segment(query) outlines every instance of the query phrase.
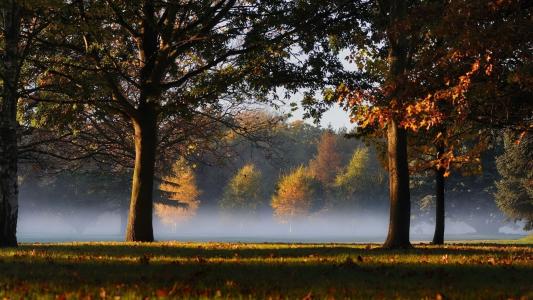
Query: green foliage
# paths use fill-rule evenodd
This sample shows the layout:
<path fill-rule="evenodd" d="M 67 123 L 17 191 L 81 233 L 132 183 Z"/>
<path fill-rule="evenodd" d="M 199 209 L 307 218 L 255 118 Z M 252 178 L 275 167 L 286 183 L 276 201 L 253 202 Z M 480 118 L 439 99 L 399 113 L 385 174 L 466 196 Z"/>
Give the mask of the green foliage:
<path fill-rule="evenodd" d="M 335 186 L 342 190 L 344 192 L 351 194 L 355 192 L 364 188 L 364 181 L 365 171 L 368 164 L 369 154 L 368 148 L 357 148 L 354 152 L 352 157 L 346 169 L 335 178 Z"/>
<path fill-rule="evenodd" d="M 230 213 L 255 214 L 262 205 L 263 204 L 262 181 L 262 176 L 260 171 L 252 164 L 246 164 L 241 168 L 229 182 L 225 189 L 223 196 L 219 204 L 222 210 Z"/>
<path fill-rule="evenodd" d="M 355 150 L 347 166 L 335 178 L 334 186 L 336 193 L 336 197 L 329 204 L 329 209 L 343 209 L 356 207 L 360 209 L 378 206 L 378 200 L 383 192 L 385 183 L 385 174 L 374 157 L 372 156 L 369 148 L 365 147 L 360 147 Z"/>
<path fill-rule="evenodd" d="M 496 184 L 495 200 L 499 208 L 510 218 L 525 221 L 525 229 L 532 230 L 533 228 L 533 137 L 529 134 L 520 137 L 507 131 L 504 135 L 504 153 L 497 158 L 497 168 L 502 178 Z"/>

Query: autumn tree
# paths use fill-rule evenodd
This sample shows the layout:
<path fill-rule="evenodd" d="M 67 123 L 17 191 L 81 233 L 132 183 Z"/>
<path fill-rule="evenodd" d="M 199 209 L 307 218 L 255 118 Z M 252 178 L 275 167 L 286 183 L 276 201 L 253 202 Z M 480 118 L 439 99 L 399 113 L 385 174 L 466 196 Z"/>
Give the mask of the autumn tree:
<path fill-rule="evenodd" d="M 323 92 L 326 103 L 338 100 L 351 114 L 351 120 L 367 132 L 386 130 L 391 209 L 389 232 L 383 247 L 390 248 L 409 247 L 410 200 L 407 143 L 407 133 L 436 127 L 449 117 L 458 126 L 471 121 L 493 127 L 508 126 L 525 129 L 532 105 L 525 102 L 531 90 L 527 80 L 529 76 L 524 70 L 530 63 L 530 39 L 517 28 L 527 29 L 531 11 L 524 1 L 512 1 L 496 4 L 483 1 L 428 1 L 371 1 L 363 11 L 352 19 L 366 25 L 352 30 L 345 26 L 345 32 L 334 32 L 335 42 L 341 47 L 349 48 L 352 54 L 348 58 L 360 71 L 359 75 Z M 310 116 L 319 116 L 326 105 L 307 98 L 306 103 L 316 108 L 311 110 Z M 453 149 L 448 147 L 441 156 L 443 161 L 452 154 Z M 501 36 L 505 36 L 505 42 L 502 46 Z M 448 28 L 463 28 L 452 31 Z"/>
<path fill-rule="evenodd" d="M 220 207 L 222 210 L 231 214 L 234 213 L 244 215 L 251 215 L 256 214 L 263 204 L 262 175 L 260 171 L 252 164 L 246 164 L 230 179 L 224 191 L 222 198 L 219 203 Z"/>
<path fill-rule="evenodd" d="M 282 176 L 279 181 L 277 188 L 277 192 L 272 197 L 271 205 L 274 211 L 274 216 L 283 223 L 289 223 L 290 232 L 292 230 L 292 222 L 298 219 L 306 216 L 310 214 L 312 208 L 314 196 L 316 188 L 316 180 L 310 173 L 308 169 L 303 166 L 299 166 L 287 174 Z"/>
<path fill-rule="evenodd" d="M 497 158 L 497 169 L 501 176 L 500 180 L 496 182 L 497 190 L 495 194 L 495 199 L 498 206 L 508 217 L 517 220 L 523 220 L 525 223 L 524 230 L 533 230 L 533 137 L 529 134 L 525 134 L 521 137 L 509 131 L 504 134 L 504 153 Z"/>
<path fill-rule="evenodd" d="M 196 177 L 193 168 L 189 165 L 185 159 L 181 158 L 173 164 L 170 175 L 163 177 L 162 182 L 159 186 L 159 190 L 170 200 L 176 203 L 155 203 L 155 214 L 166 224 L 172 225 L 175 230 L 177 224 L 187 221 L 195 215 L 200 203 L 199 198 L 200 192 L 196 184 Z"/>
<path fill-rule="evenodd" d="M 152 198 L 154 173 L 163 149 L 172 149 L 171 145 L 182 144 L 189 134 L 174 136 L 175 131 L 180 131 L 182 122 L 195 124 L 194 117 L 199 115 L 213 123 L 229 125 L 224 116 L 227 107 L 253 99 L 265 100 L 272 87 L 284 86 L 289 90 L 322 83 L 322 72 L 328 69 L 320 50 L 328 44 L 317 46 L 313 37 L 308 31 L 310 27 L 320 30 L 320 24 L 326 23 L 333 14 L 328 9 L 312 2 L 252 1 L 221 0 L 217 1 L 194 1 L 185 5 L 180 1 L 77 1 L 65 3 L 65 13 L 62 20 L 42 42 L 49 45 L 49 53 L 42 63 L 44 71 L 42 82 L 60 87 L 34 99 L 40 101 L 54 101 L 73 106 L 81 116 L 77 120 L 82 123 L 92 120 L 88 125 L 102 136 L 131 146 L 133 153 L 119 149 L 134 165 L 130 213 L 126 241 L 153 241 Z M 296 61 L 290 59 L 304 51 L 308 58 Z M 100 144 L 98 139 L 93 139 L 94 144 Z M 116 123 L 125 125 L 117 129 Z"/>
<path fill-rule="evenodd" d="M 438 3 L 429 2 L 403 1 L 392 0 L 388 1 L 371 1 L 340 26 L 345 31 L 333 31 L 334 41 L 339 48 L 348 48 L 352 53 L 347 59 L 358 67 L 359 74 L 351 78 L 347 78 L 335 87 L 323 91 L 325 103 L 340 102 L 350 113 L 352 122 L 356 123 L 361 130 L 366 132 L 381 131 L 386 138 L 389 180 L 390 218 L 388 235 L 383 248 L 403 248 L 410 247 L 409 237 L 410 221 L 410 204 L 409 173 L 407 151 L 407 133 L 409 129 L 431 126 L 438 122 L 438 116 L 431 111 L 431 105 L 422 104 L 416 105 L 419 96 L 424 93 L 422 89 L 410 85 L 410 80 L 419 77 L 411 77 L 410 73 L 417 58 L 417 52 L 424 44 L 424 37 L 432 19 L 426 16 L 430 12 L 439 11 Z M 319 117 L 324 110 L 324 102 L 316 102 L 308 98 L 305 104 L 311 108 L 309 115 Z M 353 23 L 366 25 L 357 27 Z"/>
<path fill-rule="evenodd" d="M 406 103 L 405 94 L 405 88 L 406 70 L 408 69 L 416 38 L 407 32 L 404 25 L 407 20 L 409 10 L 413 4 L 409 1 L 392 1 L 379 1 L 372 3 L 376 13 L 369 18 L 371 30 L 375 31 L 372 37 L 374 40 L 361 47 L 362 49 L 371 48 L 374 54 L 380 53 L 383 60 L 381 66 L 371 59 L 366 61 L 368 68 L 373 68 L 377 65 L 380 74 L 384 76 L 378 89 L 367 88 L 365 93 L 359 88 L 347 95 L 341 92 L 341 99 L 347 99 L 348 106 L 352 109 L 352 121 L 364 127 L 377 121 L 387 130 L 390 207 L 390 220 L 387 238 L 383 246 L 387 248 L 397 248 L 410 247 L 409 237 L 410 219 L 410 204 L 409 175 L 407 155 L 407 130 L 401 125 Z M 372 44 L 379 40 L 386 46 L 372 49 Z M 371 107 L 365 104 L 371 102 Z"/>
<path fill-rule="evenodd" d="M 480 169 L 480 156 L 494 140 L 490 128 L 511 128 L 516 131 L 528 130 L 531 105 L 524 101 L 531 93 L 531 85 L 522 81 L 529 76 L 522 70 L 532 63 L 528 49 L 530 42 L 528 38 L 518 32 L 517 28 L 527 28 L 531 10 L 522 8 L 523 1 L 512 1 L 496 5 L 482 1 L 471 1 L 465 4 L 457 0 L 443 7 L 444 15 L 428 29 L 432 36 L 427 45 L 419 50 L 419 61 L 412 70 L 420 74 L 432 74 L 429 81 L 422 85 L 421 89 L 428 89 L 426 98 L 433 115 L 438 119 L 438 125 L 434 126 L 428 123 L 420 125 L 427 126 L 418 136 L 426 140 L 424 147 L 432 147 L 433 158 L 429 160 L 435 172 L 436 216 L 436 225 L 433 243 L 443 244 L 444 228 L 444 184 L 452 169 L 465 173 L 472 169 Z M 446 29 L 452 26 L 466 28 L 453 33 Z M 428 109 L 419 109 L 424 101 L 420 101 L 416 111 L 424 111 L 427 115 Z M 458 84 L 454 86 L 451 82 L 451 78 L 458 78 Z M 431 65 L 435 60 L 439 62 L 436 66 Z"/>
<path fill-rule="evenodd" d="M 309 163 L 309 170 L 317 180 L 321 182 L 324 186 L 329 187 L 334 183 L 335 177 L 341 168 L 342 164 L 341 156 L 336 146 L 336 141 L 337 137 L 332 131 L 326 131 L 321 135 L 320 139 L 317 143 L 317 154 Z"/>
<path fill-rule="evenodd" d="M 479 176 L 482 172 L 481 154 L 489 147 L 493 137 L 487 133 L 488 129 L 482 128 L 471 122 L 455 122 L 458 118 L 454 116 L 453 111 L 447 110 L 441 105 L 440 111 L 448 111 L 449 117 L 438 125 L 410 135 L 409 142 L 410 170 L 414 176 L 423 181 L 433 177 L 433 196 L 425 199 L 435 199 L 435 229 L 432 244 L 444 244 L 446 193 L 445 188 L 449 175 L 455 172 L 462 175 Z"/>

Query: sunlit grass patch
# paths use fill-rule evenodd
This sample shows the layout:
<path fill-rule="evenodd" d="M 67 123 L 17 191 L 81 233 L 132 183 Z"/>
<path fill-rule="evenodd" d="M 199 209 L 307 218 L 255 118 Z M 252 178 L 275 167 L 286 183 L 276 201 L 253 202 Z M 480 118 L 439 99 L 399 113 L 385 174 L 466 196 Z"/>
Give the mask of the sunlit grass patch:
<path fill-rule="evenodd" d="M 88 296 L 95 298 L 171 298 L 302 298 L 309 296 L 316 298 L 367 298 L 372 297 L 399 298 L 434 298 L 439 293 L 450 298 L 483 298 L 533 297 L 533 246 L 529 244 L 504 245 L 492 244 L 451 244 L 443 246 L 418 245 L 412 250 L 390 251 L 380 249 L 378 244 L 288 244 L 252 243 L 197 243 L 165 242 L 145 244 L 135 243 L 99 243 L 22 244 L 18 249 L 0 249 L 0 297 L 17 298 L 82 298 Z"/>

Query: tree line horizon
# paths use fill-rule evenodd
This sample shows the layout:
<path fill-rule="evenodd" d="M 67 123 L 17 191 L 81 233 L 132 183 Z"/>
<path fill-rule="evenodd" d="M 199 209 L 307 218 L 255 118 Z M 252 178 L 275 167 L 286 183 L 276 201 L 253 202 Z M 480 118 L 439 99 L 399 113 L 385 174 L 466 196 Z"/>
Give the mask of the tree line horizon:
<path fill-rule="evenodd" d="M 187 159 L 223 164 L 239 139 L 277 155 L 270 129 L 280 117 L 259 118 L 252 107 L 259 105 L 276 107 L 295 92 L 303 92 L 302 106 L 306 108 L 306 117 L 317 120 L 335 102 L 348 111 L 356 129 L 346 135 L 361 138 L 374 146 L 386 170 L 389 188 L 390 220 L 384 248 L 410 248 L 411 177 L 422 172 L 434 172 L 436 212 L 435 245 L 444 243 L 445 183 L 451 172 L 480 172 L 482 154 L 494 148 L 498 140 L 505 140 L 506 154 L 497 168 L 505 179 L 497 183 L 499 206 L 511 217 L 531 223 L 533 202 L 531 146 L 533 108 L 531 71 L 532 41 L 530 31 L 532 5 L 527 1 L 342 1 L 227 0 L 209 1 L 70 1 L 52 0 L 28 1 L 6 0 L 1 5 L 1 21 L 0 192 L 0 246 L 17 246 L 18 166 L 31 165 L 49 169 L 77 169 L 85 165 L 104 166 L 115 172 L 132 169 L 131 192 L 125 241 L 153 242 L 154 181 L 161 182 L 176 200 L 189 199 L 188 206 L 195 206 L 198 191 L 193 188 L 175 190 L 181 183 L 163 175 L 173 164 L 181 182 L 191 182 L 190 170 L 175 163 Z M 355 151 L 353 167 L 338 175 L 339 168 L 320 161 L 320 157 L 282 177 L 271 203 L 276 211 L 294 211 L 287 203 L 300 203 L 296 210 L 308 210 L 315 180 L 328 187 L 334 181 L 347 193 L 357 189 L 353 180 L 361 171 L 356 161 L 366 154 Z M 224 199 L 241 199 L 242 183 L 236 180 Z M 253 183 L 261 180 L 251 165 L 241 177 Z M 350 53 L 346 58 L 356 69 L 346 69 L 340 53 Z M 325 142 L 321 153 L 334 154 Z M 253 188 L 245 198 L 253 199 Z"/>
<path fill-rule="evenodd" d="M 356 230 L 360 235 L 365 229 L 365 221 L 370 215 L 378 221 L 388 213 L 388 192 L 384 186 L 388 180 L 383 159 L 372 142 L 344 138 L 348 131 L 318 127 L 298 121 L 281 121 L 269 130 L 271 149 L 258 147 L 253 142 L 237 138 L 232 140 L 232 153 L 227 153 L 224 164 L 209 164 L 205 158 L 200 161 L 180 159 L 166 169 L 154 192 L 154 216 L 159 223 L 153 223 L 168 234 L 190 235 L 197 231 L 197 225 L 208 231 L 213 221 L 227 229 L 223 232 L 237 232 L 242 235 L 252 226 L 256 235 L 258 223 L 272 221 L 285 225 L 285 235 L 295 228 L 295 238 L 303 229 L 300 224 L 313 224 L 317 221 L 337 226 L 344 224 L 343 235 L 348 233 L 348 227 Z M 127 187 L 132 173 L 128 171 L 115 172 L 103 166 L 85 165 L 79 169 L 51 173 L 35 166 L 22 168 L 19 174 L 22 220 L 25 234 L 35 226 L 31 220 L 41 215 L 58 220 L 80 235 L 93 228 L 100 216 L 109 215 L 120 218 L 120 231 L 123 236 L 127 218 L 129 191 Z M 453 173 L 447 178 L 446 220 L 454 222 L 464 222 L 482 236 L 491 236 L 497 233 L 500 227 L 507 225 L 517 226 L 507 222 L 501 211 L 505 199 L 494 194 L 505 191 L 496 187 L 496 183 L 509 182 L 510 178 L 497 167 L 514 155 L 504 144 L 503 137 L 499 137 L 495 149 L 486 152 L 481 158 L 482 178 L 481 171 L 474 168 L 469 172 Z M 412 202 L 411 219 L 412 226 L 434 223 L 435 198 L 432 172 L 416 172 L 411 179 Z M 258 112 L 257 118 L 265 117 L 264 113 Z M 273 150 L 279 151 L 280 155 L 272 154 Z M 202 226 L 203 220 L 211 224 Z M 264 228 L 266 233 L 272 228 Z"/>

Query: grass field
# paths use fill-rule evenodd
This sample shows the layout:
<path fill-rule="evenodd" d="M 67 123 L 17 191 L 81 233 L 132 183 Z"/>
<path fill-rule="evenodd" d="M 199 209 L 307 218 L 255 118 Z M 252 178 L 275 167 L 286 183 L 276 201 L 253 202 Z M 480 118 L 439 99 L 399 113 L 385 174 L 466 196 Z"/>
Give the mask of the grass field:
<path fill-rule="evenodd" d="M 413 250 L 387 251 L 379 249 L 379 245 L 343 244 L 252 244 L 230 243 L 182 243 L 170 242 L 146 244 L 122 243 L 91 243 L 23 244 L 18 248 L 0 249 L 0 299 L 77 299 L 81 298 L 94 299 L 186 298 L 253 299 L 258 298 L 287 299 L 507 299 L 533 299 L 533 241 L 524 240 L 513 245 L 499 244 L 451 244 L 441 247 L 419 244 Z"/>

